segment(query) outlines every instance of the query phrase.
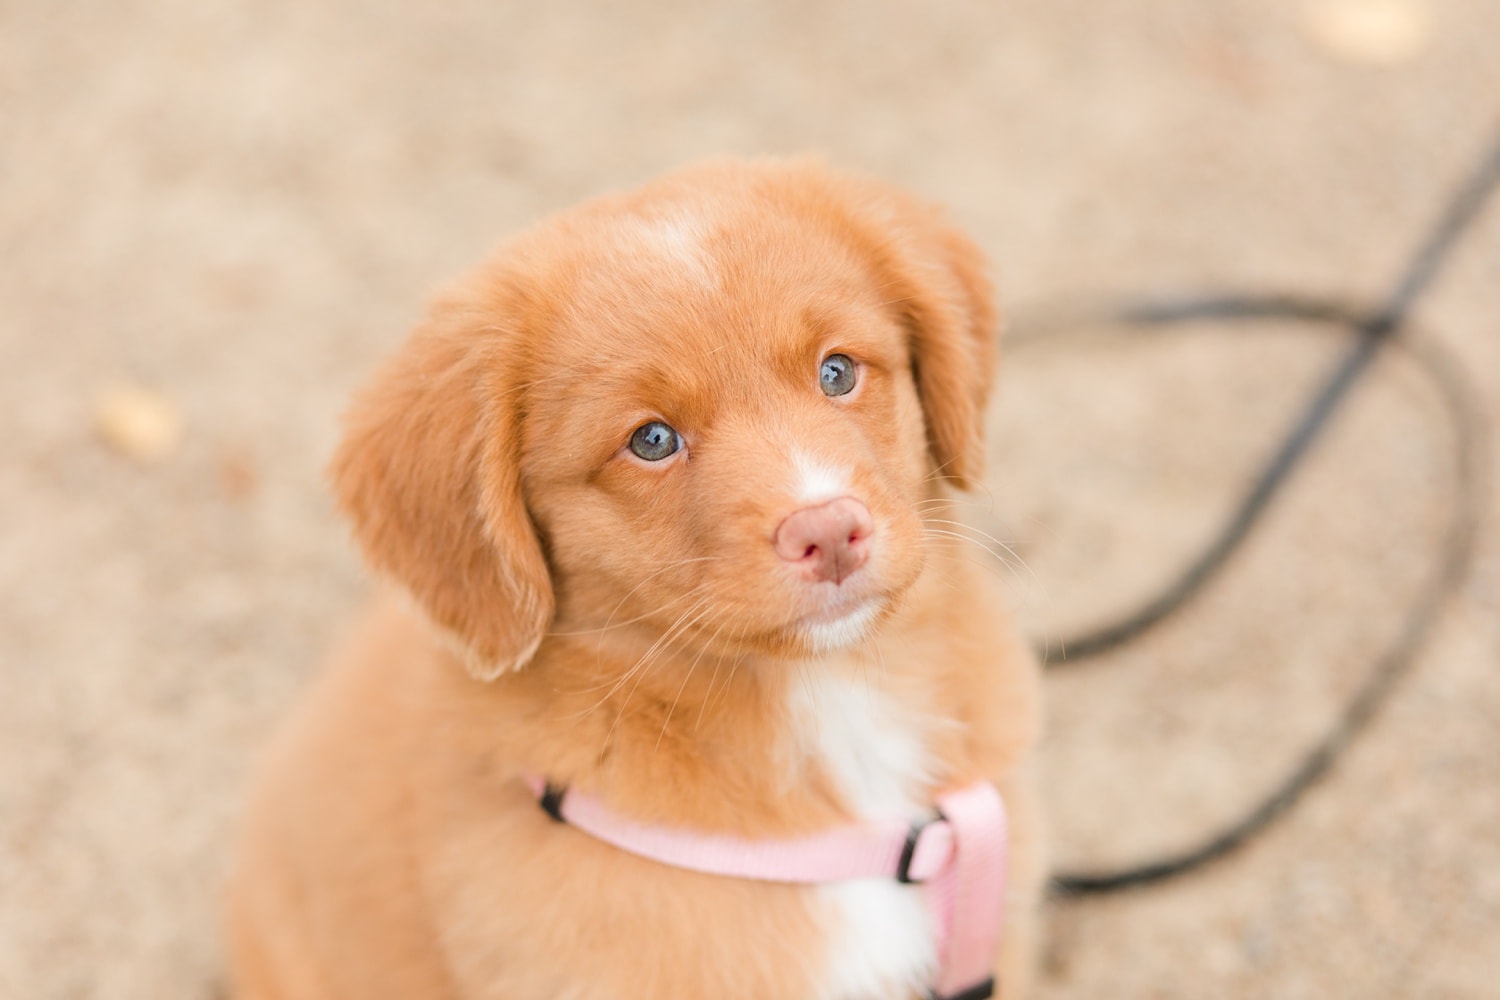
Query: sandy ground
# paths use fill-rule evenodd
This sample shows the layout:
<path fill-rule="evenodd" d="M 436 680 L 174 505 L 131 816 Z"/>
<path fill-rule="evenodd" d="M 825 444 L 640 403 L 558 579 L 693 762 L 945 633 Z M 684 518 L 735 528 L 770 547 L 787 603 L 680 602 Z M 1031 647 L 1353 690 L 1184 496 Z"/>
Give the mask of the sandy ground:
<path fill-rule="evenodd" d="M 992 256 L 1012 312 L 1095 293 L 1229 287 L 1375 298 L 1500 120 L 1500 5 L 1493 0 L 1164 0 L 1148 3 L 587 3 L 166 0 L 88 4 L 13 0 L 0 4 L 0 888 L 0 997 L 208 998 L 220 966 L 214 899 L 246 766 L 367 588 L 320 478 L 346 394 L 415 319 L 428 293 L 506 233 L 551 210 L 708 153 L 814 151 L 944 200 Z M 1488 524 L 1469 578 L 1386 712 L 1302 807 L 1226 863 L 1159 889 L 1055 905 L 1041 997 L 1494 997 L 1500 973 L 1500 535 Z M 1451 491 L 1450 431 L 1431 389 L 1396 354 L 1383 360 L 1233 570 L 1182 617 L 1110 661 L 1053 676 L 1045 767 L 1060 866 L 1109 865 L 1191 842 L 1268 787 L 1329 722 L 1424 575 Z M 1046 640 L 1130 604 L 1198 543 L 1338 347 L 1338 339 L 1287 326 L 1242 336 L 1074 337 L 1012 353 L 995 422 L 992 517 L 1025 561 L 1015 588 L 1030 628 Z M 1420 337 L 1460 358 L 1494 430 L 1500 393 L 1500 205 L 1492 207 L 1419 309 Z M 97 408 L 121 384 L 151 391 L 168 407 L 156 461 L 132 458 L 99 434 Z"/>

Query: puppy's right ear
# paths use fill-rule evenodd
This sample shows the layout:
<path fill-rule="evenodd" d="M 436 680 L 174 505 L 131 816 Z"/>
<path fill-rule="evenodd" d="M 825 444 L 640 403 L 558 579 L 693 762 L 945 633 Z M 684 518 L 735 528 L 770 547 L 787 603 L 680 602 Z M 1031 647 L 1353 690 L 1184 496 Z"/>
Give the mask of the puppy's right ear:
<path fill-rule="evenodd" d="M 452 302 L 441 307 L 395 354 L 355 402 L 346 419 L 346 433 L 329 468 L 337 499 L 370 565 L 408 590 L 429 617 L 458 640 L 472 674 L 487 681 L 529 662 L 554 614 L 554 598 L 544 554 L 522 497 L 519 469 L 519 417 L 515 396 L 506 325 L 514 320 Z"/>

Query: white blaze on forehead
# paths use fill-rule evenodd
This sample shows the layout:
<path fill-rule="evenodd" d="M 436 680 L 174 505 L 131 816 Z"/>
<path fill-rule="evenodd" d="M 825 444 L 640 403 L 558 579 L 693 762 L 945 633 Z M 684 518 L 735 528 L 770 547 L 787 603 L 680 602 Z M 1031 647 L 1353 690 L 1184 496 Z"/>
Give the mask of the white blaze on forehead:
<path fill-rule="evenodd" d="M 641 219 L 639 223 L 639 234 L 644 249 L 660 259 L 674 272 L 688 276 L 708 288 L 717 288 L 719 283 L 712 261 L 705 248 L 704 228 L 698 220 L 684 208 L 672 212 Z"/>
<path fill-rule="evenodd" d="M 849 494 L 850 476 L 848 470 L 833 464 L 820 461 L 800 452 L 794 452 L 792 458 L 797 477 L 792 490 L 798 502 L 808 505 L 818 504 Z"/>

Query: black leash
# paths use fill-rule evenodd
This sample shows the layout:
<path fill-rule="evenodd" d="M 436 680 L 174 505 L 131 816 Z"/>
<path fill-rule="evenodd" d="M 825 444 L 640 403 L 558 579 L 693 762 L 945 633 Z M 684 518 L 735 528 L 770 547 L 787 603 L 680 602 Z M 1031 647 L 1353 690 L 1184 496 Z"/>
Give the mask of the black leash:
<path fill-rule="evenodd" d="M 1198 868 L 1243 844 L 1292 807 L 1327 771 L 1383 704 L 1397 681 L 1409 670 L 1446 601 L 1466 578 L 1482 510 L 1481 419 L 1461 367 L 1429 341 L 1419 344 L 1402 335 L 1410 328 L 1410 314 L 1500 185 L 1500 138 L 1498 134 L 1475 170 L 1451 195 L 1445 211 L 1410 258 L 1392 292 L 1376 309 L 1316 298 L 1270 295 L 1231 295 L 1129 300 L 1066 310 L 1052 319 L 1031 323 L 1010 347 L 1085 326 L 1112 325 L 1138 331 L 1209 319 L 1240 325 L 1267 320 L 1291 320 L 1354 333 L 1354 342 L 1307 400 L 1300 413 L 1211 542 L 1166 587 L 1126 615 L 1057 642 L 1067 659 L 1046 664 L 1051 668 L 1070 666 L 1126 644 L 1178 611 L 1206 587 L 1241 546 L 1355 387 L 1388 345 L 1399 346 L 1437 389 L 1453 426 L 1456 481 L 1444 538 L 1427 580 L 1409 608 L 1396 639 L 1375 659 L 1333 726 L 1282 781 L 1231 825 L 1180 851 L 1115 870 L 1056 874 L 1052 889 L 1061 894 L 1101 893 L 1149 884 Z"/>

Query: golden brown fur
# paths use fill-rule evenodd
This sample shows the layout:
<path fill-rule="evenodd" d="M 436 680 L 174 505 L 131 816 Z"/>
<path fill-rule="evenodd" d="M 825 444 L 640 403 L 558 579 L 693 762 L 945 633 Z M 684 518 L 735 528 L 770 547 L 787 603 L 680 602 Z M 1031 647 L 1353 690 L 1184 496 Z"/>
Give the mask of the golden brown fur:
<path fill-rule="evenodd" d="M 230 901 L 236 989 L 246 1000 L 703 997 L 784 998 L 826 996 L 825 943 L 834 914 L 808 889 L 687 873 L 633 857 L 547 820 L 516 778 L 527 771 L 569 783 L 642 820 L 746 836 L 786 836 L 849 821 L 852 812 L 833 773 L 789 731 L 788 693 L 815 671 L 872 687 L 898 705 L 931 760 L 929 793 L 985 775 L 999 784 L 1014 826 L 1002 993 L 1009 1000 L 1023 993 L 1043 863 L 1026 761 L 1038 729 L 1035 667 L 1004 616 L 988 567 L 948 536 L 952 490 L 976 483 L 982 455 L 981 418 L 993 366 L 994 317 L 979 253 L 930 208 L 890 189 L 804 162 L 706 164 L 556 217 L 517 239 L 442 301 L 356 402 L 332 470 L 338 498 L 370 563 L 413 600 L 383 600 L 297 713 L 270 756 L 249 809 Z M 792 509 L 808 459 L 842 471 L 877 525 L 871 561 L 835 595 L 790 576 L 768 540 Z M 654 464 L 627 453 L 632 430 L 656 418 L 682 431 L 684 451 Z M 829 644 L 811 624 L 857 600 L 879 612 L 854 641 Z M 860 362 L 857 390 L 836 399 L 819 390 L 819 363 L 834 349 Z"/>

